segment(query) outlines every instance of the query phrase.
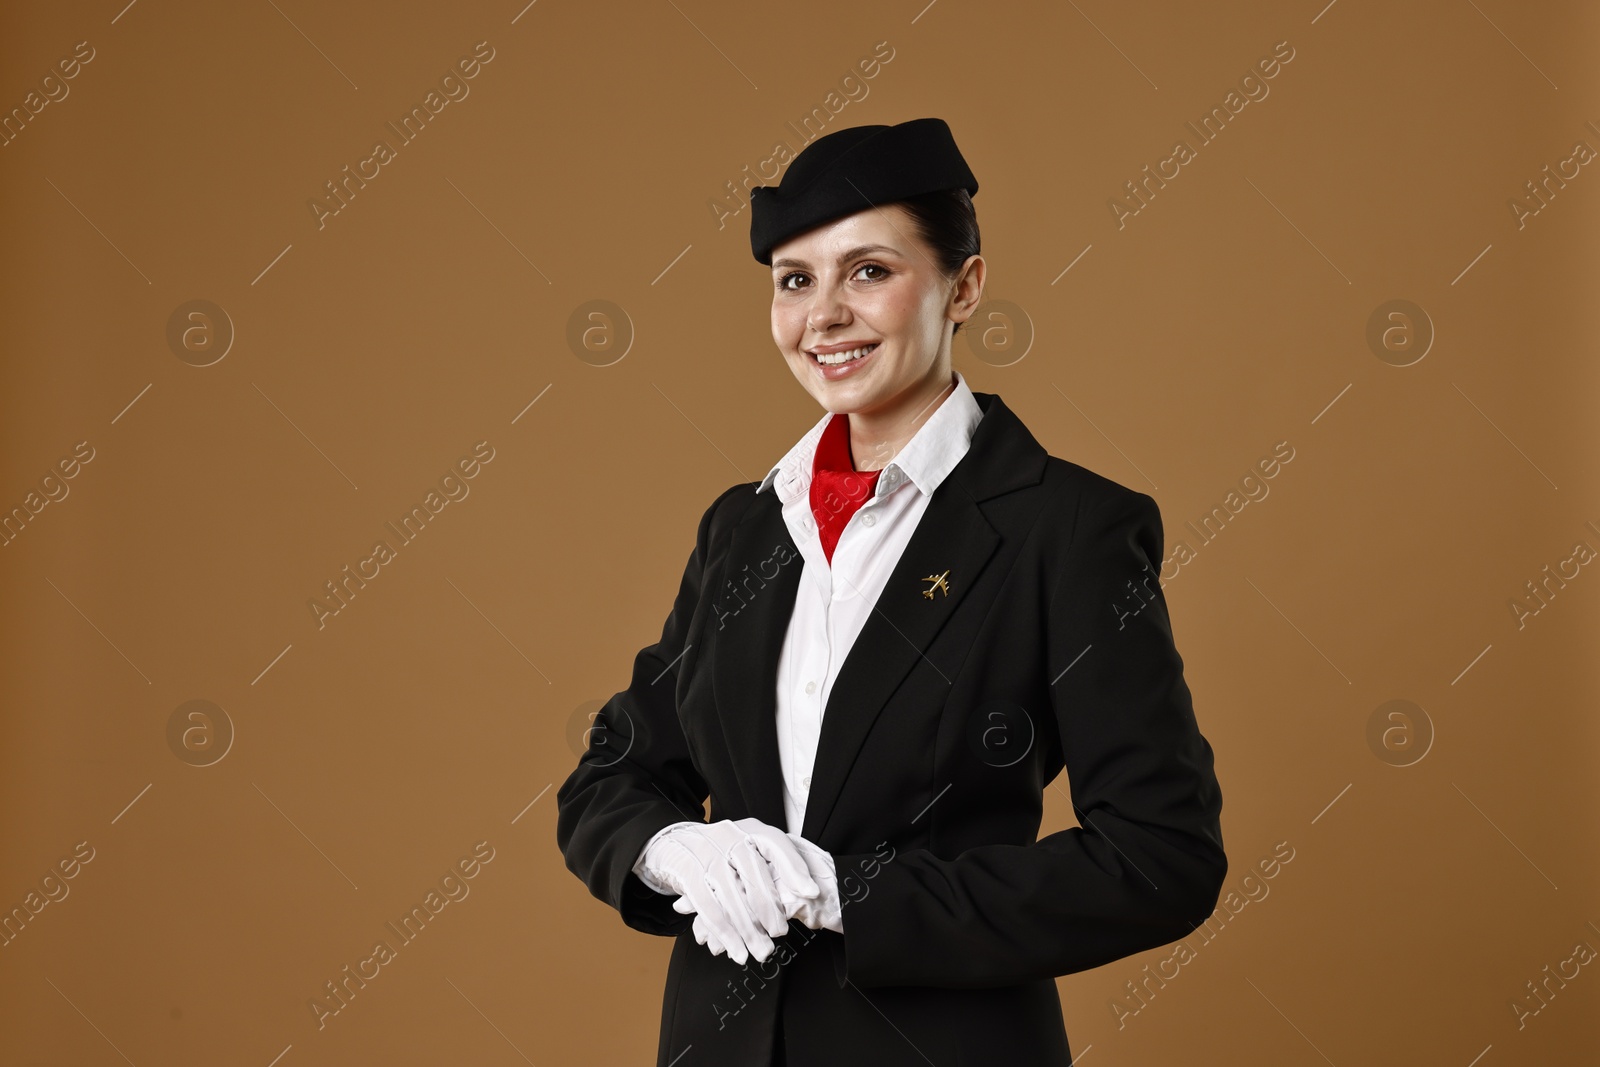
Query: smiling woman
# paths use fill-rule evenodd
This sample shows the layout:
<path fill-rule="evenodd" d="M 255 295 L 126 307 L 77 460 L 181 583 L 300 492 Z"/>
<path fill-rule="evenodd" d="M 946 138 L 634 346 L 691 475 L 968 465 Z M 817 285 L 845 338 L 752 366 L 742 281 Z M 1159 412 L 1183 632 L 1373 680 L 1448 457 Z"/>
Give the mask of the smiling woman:
<path fill-rule="evenodd" d="M 937 1062 L 1068 1067 L 1072 1060 L 1054 979 L 1181 939 L 1213 913 L 1227 870 L 1212 749 L 1198 728 L 1160 585 L 1133 612 L 1105 610 L 1161 565 L 1163 532 L 1155 500 L 1045 450 L 996 393 L 976 392 L 952 365 L 952 338 L 981 302 L 986 274 L 972 198 L 978 185 L 942 119 L 840 130 L 810 144 L 776 186 L 752 189 L 752 254 L 772 273 L 771 334 L 779 355 L 825 413 L 757 482 L 732 485 L 705 512 L 661 640 L 636 654 L 632 682 L 595 714 L 590 746 L 558 792 L 557 842 L 570 869 L 631 928 L 672 937 L 656 1064 L 821 1067 Z M 1080 825 L 1039 837 L 1044 787 L 1065 771 Z M 629 758 L 612 758 L 617 734 Z"/>
<path fill-rule="evenodd" d="M 776 285 L 771 313 L 773 338 L 800 382 L 827 411 L 850 413 L 851 449 L 857 470 L 880 470 L 918 430 L 934 406 L 955 387 L 949 364 L 949 347 L 956 327 L 972 314 L 981 295 L 985 274 L 985 262 L 975 254 L 965 258 L 955 271 L 947 271 L 919 232 L 921 225 L 906 206 L 897 203 L 862 212 L 784 243 L 785 253 L 771 263 Z"/>
<path fill-rule="evenodd" d="M 775 287 L 772 311 L 772 337 L 803 387 L 829 412 L 849 412 L 850 448 L 858 471 L 885 467 L 956 385 L 950 367 L 950 343 L 981 298 L 986 272 L 972 199 L 979 187 L 941 119 L 905 123 L 879 138 L 879 126 L 845 130 L 819 142 L 791 167 L 780 187 L 753 190 L 752 246 L 756 259 L 771 266 Z M 831 164 L 864 145 L 883 153 L 879 140 L 898 142 L 895 166 L 903 172 L 851 174 Z M 870 198 L 875 184 L 893 183 L 893 197 Z M 791 184 L 805 195 L 783 195 Z"/>

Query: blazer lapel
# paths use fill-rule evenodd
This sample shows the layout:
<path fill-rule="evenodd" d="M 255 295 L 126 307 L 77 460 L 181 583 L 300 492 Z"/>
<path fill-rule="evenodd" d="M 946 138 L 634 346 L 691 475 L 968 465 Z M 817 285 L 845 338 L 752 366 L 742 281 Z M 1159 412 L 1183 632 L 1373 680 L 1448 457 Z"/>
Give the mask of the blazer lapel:
<path fill-rule="evenodd" d="M 996 394 L 973 393 L 984 413 L 966 454 L 937 489 L 836 678 L 825 709 L 801 836 L 819 842 L 854 762 L 874 722 L 900 684 L 919 664 L 1002 540 L 979 506 L 984 500 L 1041 481 L 1047 453 Z M 717 612 L 738 610 L 724 617 L 714 669 L 714 692 L 741 791 L 751 815 L 779 828 L 786 824 L 775 718 L 777 665 L 793 611 L 804 562 L 788 531 L 775 492 L 759 493 L 733 534 Z M 934 587 L 932 599 L 923 595 L 934 577 L 946 573 L 947 591 Z M 779 544 L 792 554 L 771 578 Z M 929 660 L 924 669 L 940 670 Z"/>
<path fill-rule="evenodd" d="M 953 477 L 948 477 L 936 491 L 837 675 L 825 708 L 801 836 L 818 843 L 852 765 L 873 724 L 894 691 L 914 667 L 939 671 L 924 653 L 957 608 L 1001 540 L 969 494 Z M 936 588 L 931 600 L 923 595 L 933 577 L 946 572 L 948 595 Z"/>

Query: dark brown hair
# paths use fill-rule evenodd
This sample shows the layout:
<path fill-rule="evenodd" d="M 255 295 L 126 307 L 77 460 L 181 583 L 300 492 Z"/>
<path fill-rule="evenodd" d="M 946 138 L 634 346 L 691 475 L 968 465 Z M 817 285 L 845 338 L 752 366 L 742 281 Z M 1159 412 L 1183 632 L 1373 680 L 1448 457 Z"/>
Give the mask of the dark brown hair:
<path fill-rule="evenodd" d="M 969 257 L 980 254 L 980 234 L 973 203 L 965 188 L 956 188 L 928 193 L 898 201 L 913 218 L 919 237 L 934 251 L 936 264 L 947 279 L 954 280 Z M 956 323 L 951 337 L 960 331 L 962 323 Z"/>

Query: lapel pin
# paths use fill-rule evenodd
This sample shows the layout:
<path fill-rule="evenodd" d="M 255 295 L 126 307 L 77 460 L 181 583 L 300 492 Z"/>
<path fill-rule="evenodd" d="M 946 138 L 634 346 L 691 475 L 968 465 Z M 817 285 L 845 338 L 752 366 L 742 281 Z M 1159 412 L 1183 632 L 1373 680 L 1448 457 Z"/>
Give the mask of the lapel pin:
<path fill-rule="evenodd" d="M 932 600 L 936 589 L 942 591 L 945 596 L 949 596 L 949 587 L 945 579 L 950 572 L 947 568 L 943 573 L 936 575 L 929 575 L 921 580 L 933 583 L 930 587 L 922 592 L 923 597 Z"/>

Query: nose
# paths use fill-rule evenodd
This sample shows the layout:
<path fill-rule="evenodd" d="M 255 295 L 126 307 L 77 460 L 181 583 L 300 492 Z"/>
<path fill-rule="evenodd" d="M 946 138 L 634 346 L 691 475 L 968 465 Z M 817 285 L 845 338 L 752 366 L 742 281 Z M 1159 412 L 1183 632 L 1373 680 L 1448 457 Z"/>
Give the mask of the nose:
<path fill-rule="evenodd" d="M 814 334 L 823 335 L 834 326 L 847 324 L 851 317 L 847 302 L 843 298 L 840 287 L 836 285 L 824 285 L 819 283 L 813 287 L 813 293 L 807 313 L 807 325 Z"/>

